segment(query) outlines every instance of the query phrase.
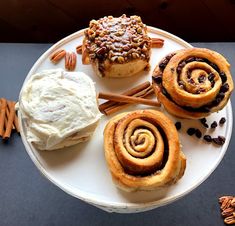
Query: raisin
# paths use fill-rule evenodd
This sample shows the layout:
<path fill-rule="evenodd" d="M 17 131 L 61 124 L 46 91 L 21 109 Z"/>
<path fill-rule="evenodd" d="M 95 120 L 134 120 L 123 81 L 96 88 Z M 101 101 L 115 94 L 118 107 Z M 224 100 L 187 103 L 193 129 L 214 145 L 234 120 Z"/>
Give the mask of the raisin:
<path fill-rule="evenodd" d="M 195 84 L 195 82 L 192 78 L 187 81 L 191 84 Z"/>
<path fill-rule="evenodd" d="M 184 67 L 186 64 L 185 60 L 184 62 L 183 60 L 180 64 L 181 67 Z"/>
<path fill-rule="evenodd" d="M 213 88 L 215 84 L 215 81 L 213 79 L 211 82 L 211 87 Z"/>
<path fill-rule="evenodd" d="M 177 73 L 180 74 L 182 70 L 182 68 L 187 64 L 185 63 L 187 62 L 183 61 L 179 63 L 177 69 Z"/>
<path fill-rule="evenodd" d="M 220 125 L 224 124 L 226 121 L 225 117 L 222 117 L 219 122 Z"/>
<path fill-rule="evenodd" d="M 205 128 L 208 128 L 209 127 L 207 123 L 205 122 L 207 121 L 206 118 L 202 118 L 201 120 L 200 118 L 200 121 Z"/>
<path fill-rule="evenodd" d="M 215 69 L 215 70 L 219 72 L 219 69 L 217 65 L 211 62 L 210 61 L 210 66 Z"/>
<path fill-rule="evenodd" d="M 211 128 L 216 128 L 218 125 L 216 121 L 215 121 L 211 124 Z"/>
<path fill-rule="evenodd" d="M 179 81 L 178 84 L 183 90 L 184 87 L 185 86 L 183 81 Z"/>
<path fill-rule="evenodd" d="M 200 83 L 203 83 L 205 81 L 206 77 L 206 76 L 202 74 L 202 76 L 201 74 L 198 78 L 198 82 Z"/>
<path fill-rule="evenodd" d="M 212 105 L 215 106 L 219 105 L 219 103 L 220 103 L 222 99 L 217 97 L 216 98 L 216 99 L 212 101 Z"/>
<path fill-rule="evenodd" d="M 159 68 L 163 71 L 165 68 L 167 64 L 166 64 L 163 62 L 159 64 Z"/>
<path fill-rule="evenodd" d="M 175 125 L 176 129 L 179 130 L 181 129 L 181 122 L 176 122 Z"/>
<path fill-rule="evenodd" d="M 206 123 L 207 119 L 206 121 L 206 118 L 202 118 L 201 120 L 200 118 L 200 122 L 203 124 Z"/>
<path fill-rule="evenodd" d="M 172 53 L 172 54 L 167 55 L 165 58 L 169 61 L 175 54 L 176 53 Z"/>
<path fill-rule="evenodd" d="M 206 128 L 209 128 L 209 125 L 206 123 L 205 123 L 202 125 Z"/>
<path fill-rule="evenodd" d="M 212 139 L 213 143 L 214 143 L 218 145 L 223 145 L 225 142 L 225 137 L 221 136 L 216 137 L 218 138 L 214 138 Z"/>
<path fill-rule="evenodd" d="M 204 135 L 203 139 L 208 142 L 212 142 L 212 137 L 209 135 Z"/>
<path fill-rule="evenodd" d="M 225 95 L 225 94 L 221 92 L 216 96 L 222 100 L 224 99 Z"/>
<path fill-rule="evenodd" d="M 195 61 L 195 57 L 190 57 L 184 61 L 186 61 L 186 63 L 187 63 Z"/>
<path fill-rule="evenodd" d="M 228 91 L 229 90 L 229 86 L 228 83 L 226 83 L 222 85 L 220 89 L 220 92 L 224 93 Z"/>
<path fill-rule="evenodd" d="M 212 138 L 213 143 L 216 143 L 214 144 L 220 145 L 220 142 L 218 138 Z"/>
<path fill-rule="evenodd" d="M 215 76 L 213 73 L 210 73 L 208 77 L 209 82 L 210 81 L 214 81 L 213 80 Z"/>
<path fill-rule="evenodd" d="M 204 59 L 200 58 L 201 57 L 197 57 L 194 59 L 198 62 L 204 62 Z"/>
<path fill-rule="evenodd" d="M 220 76 L 223 83 L 227 81 L 227 77 L 225 73 L 224 72 L 220 72 Z"/>
<path fill-rule="evenodd" d="M 198 129 L 196 129 L 195 134 L 197 138 L 201 138 L 202 136 L 202 132 Z"/>
<path fill-rule="evenodd" d="M 218 138 L 222 145 L 223 143 L 224 145 L 226 138 L 224 136 L 218 136 Z"/>
<path fill-rule="evenodd" d="M 170 61 L 165 58 L 159 63 L 159 68 L 163 71 L 168 63 Z"/>
<path fill-rule="evenodd" d="M 190 128 L 187 130 L 187 134 L 191 136 L 195 134 L 196 130 L 195 128 Z"/>
<path fill-rule="evenodd" d="M 180 74 L 182 70 L 182 67 L 178 66 L 177 69 L 177 73 Z"/>
<path fill-rule="evenodd" d="M 156 76 L 154 76 L 152 77 L 154 81 L 158 84 L 161 84 L 162 82 L 162 77 L 158 75 Z"/>
<path fill-rule="evenodd" d="M 203 109 L 201 110 L 207 113 L 211 112 L 210 111 L 210 107 L 208 106 L 204 106 L 200 109 Z"/>

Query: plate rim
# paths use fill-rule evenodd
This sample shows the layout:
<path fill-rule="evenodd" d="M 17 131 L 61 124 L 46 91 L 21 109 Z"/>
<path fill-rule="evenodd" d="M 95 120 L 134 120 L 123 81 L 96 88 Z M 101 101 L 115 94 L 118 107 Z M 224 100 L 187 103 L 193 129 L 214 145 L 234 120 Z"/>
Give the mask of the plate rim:
<path fill-rule="evenodd" d="M 69 190 L 70 185 L 64 185 L 49 175 L 46 169 L 42 166 L 40 162 L 34 154 L 30 147 L 31 144 L 27 141 L 25 134 L 23 130 L 23 126 L 22 119 L 20 111 L 18 113 L 20 130 L 23 131 L 23 137 L 21 134 L 21 138 L 24 145 L 26 151 L 35 165 L 44 177 L 45 177 L 52 183 L 68 194 L 74 197 L 96 206 L 107 209 L 116 209 L 123 210 L 125 209 L 142 211 L 166 205 L 179 199 L 188 194 L 202 184 L 215 170 L 219 164 L 222 160 L 226 152 L 231 139 L 233 124 L 233 116 L 231 104 L 230 99 L 225 107 L 229 123 L 226 129 L 226 135 L 228 136 L 225 143 L 221 149 L 221 152 L 213 168 L 211 168 L 207 175 L 203 176 L 197 181 L 187 190 L 177 194 L 178 195 L 168 197 L 153 201 L 140 203 L 135 203 L 129 202 L 129 203 L 101 200 L 96 199 L 94 196 L 87 192 L 82 191 L 78 187 L 74 192 Z M 44 61 L 45 57 L 61 46 L 67 43 L 75 38 L 82 36 L 86 28 L 85 28 L 71 34 L 65 37 L 54 44 L 43 53 L 37 60 L 31 68 L 28 73 L 23 83 L 21 91 L 25 84 L 37 67 Z M 191 48 L 193 46 L 175 35 L 161 29 L 150 26 L 147 26 L 148 31 L 164 36 L 172 40 L 172 39 L 186 48 Z M 19 99 L 20 99 L 21 92 L 20 90 Z"/>

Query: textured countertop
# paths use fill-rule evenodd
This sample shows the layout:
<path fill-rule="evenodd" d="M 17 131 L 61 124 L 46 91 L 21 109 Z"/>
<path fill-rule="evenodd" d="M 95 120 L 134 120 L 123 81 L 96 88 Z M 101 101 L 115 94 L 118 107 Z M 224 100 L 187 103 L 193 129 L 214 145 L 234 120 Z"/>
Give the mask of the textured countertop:
<path fill-rule="evenodd" d="M 99 209 L 70 196 L 58 188 L 41 175 L 27 154 L 22 143 L 19 135 L 14 134 L 7 144 L 0 141 L 0 225 L 5 226 L 50 225 L 50 226 L 80 225 L 84 226 L 89 225 L 136 225 L 165 225 L 195 226 L 202 225 L 224 225 L 220 212 L 218 201 L 218 197 L 227 194 L 235 195 L 235 150 L 234 152 L 235 141 L 234 134 L 232 136 L 229 147 L 222 161 L 213 173 L 206 181 L 193 191 L 184 197 L 173 203 L 147 212 L 135 214 L 125 214 L 107 213 Z M 0 75 L 1 79 L 0 86 L 0 97 L 4 97 L 8 99 L 17 100 L 20 89 L 29 70 L 40 55 L 52 45 L 50 44 L 13 44 L 0 43 L 0 66 L 1 70 Z M 194 46 L 210 48 L 223 54 L 231 64 L 232 75 L 235 75 L 235 43 L 192 43 Z M 235 98 L 232 96 L 232 106 L 235 107 Z"/>

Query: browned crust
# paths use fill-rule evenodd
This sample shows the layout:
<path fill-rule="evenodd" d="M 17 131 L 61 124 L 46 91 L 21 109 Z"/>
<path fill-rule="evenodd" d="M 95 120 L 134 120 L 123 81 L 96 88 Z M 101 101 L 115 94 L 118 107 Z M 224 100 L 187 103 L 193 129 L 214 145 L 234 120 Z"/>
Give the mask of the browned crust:
<path fill-rule="evenodd" d="M 174 125 L 171 120 L 167 118 L 164 114 L 158 111 L 152 110 L 139 110 L 134 112 L 122 113 L 112 118 L 106 126 L 104 132 L 104 147 L 106 160 L 114 181 L 117 186 L 127 191 L 144 190 L 151 190 L 174 183 L 183 176 L 186 165 L 186 161 L 185 157 L 181 151 L 180 146 L 178 134 L 176 129 Z M 163 130 L 167 137 L 169 148 L 169 153 L 168 160 L 165 166 L 162 170 L 156 170 L 155 173 L 145 176 L 138 176 L 132 175 L 127 173 L 122 165 L 119 160 L 114 146 L 115 139 L 117 139 L 118 134 L 116 130 L 116 126 L 128 117 L 132 117 L 136 118 L 137 116 L 141 118 L 142 117 L 146 117 L 150 118 L 156 122 Z M 122 139 L 120 136 L 118 139 Z"/>
<path fill-rule="evenodd" d="M 230 65 L 223 56 L 218 53 L 208 49 L 200 48 L 191 48 L 177 51 L 173 57 L 172 57 L 163 71 L 163 73 L 159 67 L 159 63 L 154 69 L 153 76 L 161 74 L 162 78 L 162 84 L 157 84 L 153 79 L 153 88 L 156 95 L 158 99 L 164 106 L 168 112 L 178 117 L 183 118 L 197 119 L 205 117 L 209 115 L 214 112 L 221 110 L 227 103 L 234 88 L 232 77 L 230 73 Z M 216 106 L 211 107 L 209 112 L 198 112 L 188 111 L 180 106 L 187 106 L 195 108 L 199 107 L 200 105 L 204 105 L 213 101 L 215 96 L 217 95 L 222 84 L 220 78 L 217 78 L 220 80 L 216 84 L 213 90 L 200 94 L 192 95 L 192 93 L 182 92 L 182 89 L 179 88 L 177 81 L 177 67 L 180 61 L 189 57 L 198 57 L 207 59 L 212 62 L 218 65 L 219 69 L 225 73 L 227 77 L 227 82 L 229 86 L 229 90 L 225 94 L 224 99 Z M 162 85 L 174 101 L 174 102 L 167 97 L 162 92 Z M 200 65 L 202 63 L 196 63 Z"/>

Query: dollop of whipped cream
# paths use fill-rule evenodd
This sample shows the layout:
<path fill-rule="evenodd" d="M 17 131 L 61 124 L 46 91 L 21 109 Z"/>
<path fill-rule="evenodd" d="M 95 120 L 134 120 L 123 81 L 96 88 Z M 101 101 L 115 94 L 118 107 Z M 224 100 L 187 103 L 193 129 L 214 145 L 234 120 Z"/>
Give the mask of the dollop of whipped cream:
<path fill-rule="evenodd" d="M 98 108 L 95 87 L 93 82 L 87 75 L 82 72 L 67 72 L 62 69 L 51 69 L 42 71 L 31 76 L 29 80 L 25 83 L 21 91 L 19 101 L 19 109 L 26 126 L 26 130 L 27 140 L 35 145 L 38 149 L 45 150 L 52 150 L 62 148 L 66 146 L 70 146 L 86 140 L 91 137 L 102 115 Z"/>

